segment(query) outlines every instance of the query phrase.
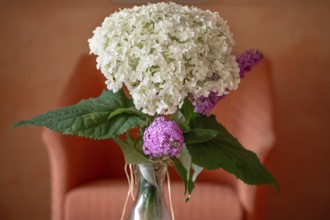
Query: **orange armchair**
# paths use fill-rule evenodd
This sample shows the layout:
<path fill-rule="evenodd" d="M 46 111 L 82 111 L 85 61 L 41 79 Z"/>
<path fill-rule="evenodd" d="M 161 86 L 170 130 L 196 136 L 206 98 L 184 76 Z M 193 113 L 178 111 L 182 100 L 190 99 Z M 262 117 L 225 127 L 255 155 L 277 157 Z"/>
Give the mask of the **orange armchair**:
<path fill-rule="evenodd" d="M 52 220 L 91 220 L 120 219 L 128 189 L 128 185 L 124 171 L 124 159 L 119 147 L 111 140 L 96 141 L 67 135 L 62 135 L 44 128 L 42 136 L 44 142 L 48 150 L 51 166 Z M 238 90 L 230 94 L 217 105 L 213 112 L 217 117 L 238 140 L 246 147 L 256 152 L 261 160 L 265 159 L 273 146 L 275 138 L 273 127 L 273 98 L 269 63 L 265 60 L 251 73 L 243 79 Z M 205 171 L 198 177 L 195 189 L 189 202 L 185 204 L 183 194 L 184 190 L 182 182 L 174 172 L 170 169 L 173 206 L 176 219 L 217 219 L 232 220 L 249 218 L 254 215 L 256 201 L 255 197 L 257 187 L 248 186 L 221 170 L 213 171 Z M 98 96 L 105 87 L 103 75 L 96 69 L 95 57 L 89 56 L 83 56 L 80 60 L 59 101 L 58 107 L 75 104 L 82 99 Z"/>

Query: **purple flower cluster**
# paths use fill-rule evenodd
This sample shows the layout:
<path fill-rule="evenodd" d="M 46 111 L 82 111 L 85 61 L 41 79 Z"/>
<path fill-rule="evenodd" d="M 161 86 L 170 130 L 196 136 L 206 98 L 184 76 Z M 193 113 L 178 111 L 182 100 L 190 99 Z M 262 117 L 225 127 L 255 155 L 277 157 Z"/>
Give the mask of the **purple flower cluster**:
<path fill-rule="evenodd" d="M 239 66 L 240 72 L 239 71 L 240 77 L 241 78 L 243 78 L 247 72 L 251 71 L 254 66 L 260 62 L 263 58 L 262 52 L 256 49 L 250 49 L 241 54 L 236 57 L 236 60 Z M 193 104 L 195 108 L 195 112 L 201 113 L 201 114 L 209 116 L 211 113 L 211 111 L 215 106 L 225 95 L 219 96 L 215 92 L 211 92 L 208 97 L 201 97 L 197 99 L 192 101 L 192 105 Z M 208 79 L 213 80 L 217 80 L 217 76 L 218 75 L 214 74 Z"/>
<path fill-rule="evenodd" d="M 239 65 L 240 71 L 240 77 L 243 78 L 247 72 L 251 71 L 251 69 L 263 59 L 263 55 L 262 52 L 256 49 L 250 49 L 241 54 L 236 57 L 236 60 Z"/>
<path fill-rule="evenodd" d="M 167 120 L 162 116 L 155 119 L 145 131 L 143 137 L 143 150 L 144 154 L 150 157 L 158 158 L 166 156 L 172 157 L 176 155 L 181 151 L 183 147 L 184 139 L 182 132 L 179 126 L 173 121 Z"/>
<path fill-rule="evenodd" d="M 212 110 L 215 106 L 224 96 L 225 95 L 220 96 L 216 95 L 218 94 L 214 92 L 211 92 L 208 97 L 203 97 L 203 96 L 193 101 L 192 104 L 193 104 L 195 108 L 194 111 L 202 114 L 208 116 L 210 115 Z"/>

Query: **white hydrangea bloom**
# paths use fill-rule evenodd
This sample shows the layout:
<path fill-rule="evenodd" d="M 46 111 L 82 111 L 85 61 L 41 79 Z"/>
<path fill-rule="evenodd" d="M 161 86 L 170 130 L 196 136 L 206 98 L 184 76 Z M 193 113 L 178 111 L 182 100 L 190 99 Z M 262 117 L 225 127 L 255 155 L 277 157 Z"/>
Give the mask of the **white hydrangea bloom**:
<path fill-rule="evenodd" d="M 115 13 L 105 19 L 101 27 L 95 28 L 93 37 L 89 41 L 90 52 L 97 55 L 97 66 L 105 76 L 108 89 L 116 92 L 125 84 L 130 92 L 136 108 L 149 115 L 162 114 L 172 114 L 180 107 L 187 96 L 191 95 L 195 98 L 203 96 L 208 96 L 210 92 L 216 92 L 220 96 L 236 88 L 240 80 L 238 64 L 231 53 L 234 42 L 232 35 L 226 22 L 216 13 L 202 10 L 192 7 L 178 5 L 174 3 L 158 3 L 125 9 Z"/>

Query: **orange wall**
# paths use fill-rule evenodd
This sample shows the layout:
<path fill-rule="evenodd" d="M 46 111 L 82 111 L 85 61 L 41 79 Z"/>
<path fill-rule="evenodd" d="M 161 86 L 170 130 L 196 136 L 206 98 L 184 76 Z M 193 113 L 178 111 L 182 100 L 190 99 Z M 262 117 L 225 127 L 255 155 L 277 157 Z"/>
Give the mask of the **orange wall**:
<path fill-rule="evenodd" d="M 278 137 L 276 147 L 268 164 L 281 185 L 282 191 L 281 196 L 271 189 L 263 210 L 266 219 L 325 219 L 330 213 L 329 207 L 330 203 L 330 147 L 327 141 L 330 131 L 330 72 L 330 8 L 326 6 L 308 6 L 286 5 L 268 6 L 226 5 L 222 7 L 214 1 L 201 7 L 219 11 L 229 22 L 237 42 L 236 52 L 241 52 L 245 49 L 256 47 L 262 49 L 272 62 L 273 76 L 276 98 L 276 129 Z M 1 30 L 0 41 L 0 97 L 2 101 L 0 112 L 0 219 L 13 220 L 24 219 L 49 220 L 49 169 L 47 153 L 40 140 L 40 128 L 20 128 L 9 132 L 8 127 L 17 120 L 29 118 L 52 108 L 68 77 L 80 55 L 88 52 L 87 41 L 96 25 L 99 25 L 103 18 L 114 10 L 115 6 L 99 7 L 76 6 L 64 7 L 59 6 L 21 7 L 17 6 L 0 7 L 0 26 Z"/>

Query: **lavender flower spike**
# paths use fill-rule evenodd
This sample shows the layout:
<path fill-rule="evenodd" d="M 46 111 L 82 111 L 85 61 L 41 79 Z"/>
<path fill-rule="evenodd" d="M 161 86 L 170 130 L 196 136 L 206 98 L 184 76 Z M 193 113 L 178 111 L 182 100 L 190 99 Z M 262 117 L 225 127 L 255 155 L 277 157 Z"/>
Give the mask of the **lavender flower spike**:
<path fill-rule="evenodd" d="M 224 96 L 225 95 L 220 96 L 216 95 L 218 94 L 214 92 L 211 92 L 208 97 L 203 97 L 203 96 L 193 101 L 192 104 L 193 104 L 195 108 L 194 111 L 202 114 L 208 116 L 210 116 L 212 110 L 215 106 Z"/>
<path fill-rule="evenodd" d="M 239 65 L 240 71 L 240 77 L 243 78 L 247 72 L 251 71 L 251 69 L 263 59 L 263 55 L 262 52 L 256 49 L 250 49 L 241 54 L 236 57 L 236 60 Z"/>
<path fill-rule="evenodd" d="M 144 154 L 152 158 L 158 158 L 166 156 L 171 157 L 175 156 L 181 151 L 183 147 L 184 139 L 182 132 L 179 126 L 173 121 L 167 120 L 162 116 L 155 119 L 145 131 L 143 137 L 143 150 Z"/>

